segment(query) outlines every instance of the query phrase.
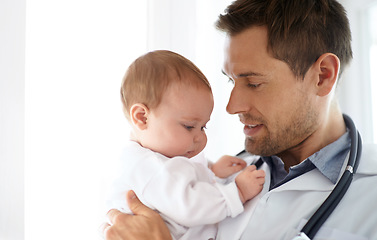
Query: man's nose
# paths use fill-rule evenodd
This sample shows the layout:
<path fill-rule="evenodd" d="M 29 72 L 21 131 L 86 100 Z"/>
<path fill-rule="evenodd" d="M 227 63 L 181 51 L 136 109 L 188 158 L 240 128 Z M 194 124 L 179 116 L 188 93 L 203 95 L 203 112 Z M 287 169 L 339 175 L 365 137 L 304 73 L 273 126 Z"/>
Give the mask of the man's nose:
<path fill-rule="evenodd" d="M 247 111 L 248 107 L 248 101 L 246 101 L 246 97 L 242 92 L 240 89 L 235 86 L 232 90 L 230 96 L 226 109 L 226 111 L 230 114 L 237 114 L 242 113 Z"/>

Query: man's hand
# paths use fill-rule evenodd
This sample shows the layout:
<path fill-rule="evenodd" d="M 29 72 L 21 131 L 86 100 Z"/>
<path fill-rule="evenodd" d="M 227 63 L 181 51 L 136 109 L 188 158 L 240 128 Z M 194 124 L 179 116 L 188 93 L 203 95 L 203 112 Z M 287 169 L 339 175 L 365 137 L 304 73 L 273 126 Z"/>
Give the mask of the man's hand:
<path fill-rule="evenodd" d="M 104 224 L 101 228 L 103 234 L 106 240 L 168 240 L 172 239 L 169 231 L 163 220 L 158 213 L 150 209 L 141 203 L 132 190 L 127 193 L 127 199 L 128 205 L 134 215 L 126 214 L 114 209 L 110 210 L 107 215 L 109 222 Z"/>
<path fill-rule="evenodd" d="M 246 162 L 243 160 L 239 158 L 227 155 L 223 156 L 216 162 L 211 166 L 211 169 L 217 177 L 221 178 L 225 178 L 230 176 L 235 173 L 240 171 L 246 167 Z"/>

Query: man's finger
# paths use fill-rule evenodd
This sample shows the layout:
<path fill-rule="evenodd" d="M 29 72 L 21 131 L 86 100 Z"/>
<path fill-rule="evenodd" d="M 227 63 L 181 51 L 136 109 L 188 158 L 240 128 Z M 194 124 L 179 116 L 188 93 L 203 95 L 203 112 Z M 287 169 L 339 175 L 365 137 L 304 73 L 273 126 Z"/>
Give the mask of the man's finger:
<path fill-rule="evenodd" d="M 106 218 L 107 216 L 107 221 L 109 225 L 113 225 L 117 220 L 116 220 L 119 215 L 122 214 L 119 210 L 113 209 L 112 209 L 107 213 Z"/>
<path fill-rule="evenodd" d="M 100 233 L 103 239 L 105 239 L 106 233 L 109 228 L 110 228 L 110 224 L 108 223 L 103 223 L 99 228 Z"/>

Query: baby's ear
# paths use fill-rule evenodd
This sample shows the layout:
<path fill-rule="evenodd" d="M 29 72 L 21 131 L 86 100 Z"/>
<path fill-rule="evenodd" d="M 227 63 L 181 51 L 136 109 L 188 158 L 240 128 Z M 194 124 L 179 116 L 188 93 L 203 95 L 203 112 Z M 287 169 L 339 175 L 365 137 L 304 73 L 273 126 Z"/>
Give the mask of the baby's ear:
<path fill-rule="evenodd" d="M 139 103 L 135 103 L 137 104 L 132 105 L 130 109 L 130 116 L 132 124 L 140 130 L 143 130 L 147 128 L 147 119 L 149 112 L 149 110 L 147 106 L 143 104 Z"/>

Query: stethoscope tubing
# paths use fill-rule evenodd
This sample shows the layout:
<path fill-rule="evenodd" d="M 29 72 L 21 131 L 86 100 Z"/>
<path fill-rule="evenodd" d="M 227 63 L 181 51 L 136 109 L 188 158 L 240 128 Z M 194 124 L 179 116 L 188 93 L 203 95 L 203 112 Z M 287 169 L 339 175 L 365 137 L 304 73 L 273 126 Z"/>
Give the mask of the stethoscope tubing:
<path fill-rule="evenodd" d="M 301 232 L 305 234 L 309 239 L 313 238 L 321 227 L 337 206 L 347 191 L 353 179 L 353 175 L 356 171 L 358 166 L 362 150 L 362 142 L 361 137 L 354 124 L 350 117 L 344 114 L 343 115 L 344 119 L 347 126 L 350 132 L 351 138 L 351 146 L 349 159 L 346 170 L 343 174 L 341 178 L 338 183 L 330 194 L 327 198 L 313 215 L 302 229 Z"/>

